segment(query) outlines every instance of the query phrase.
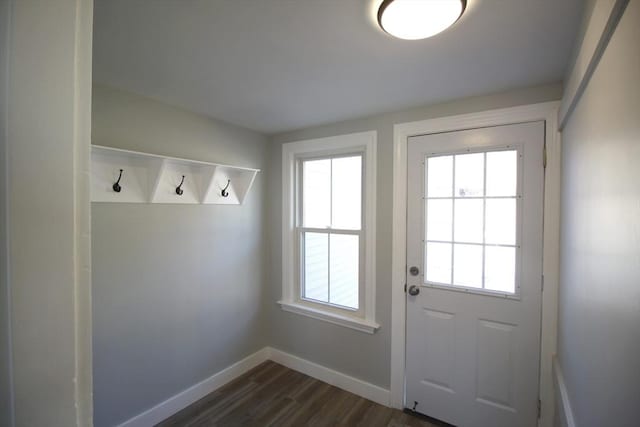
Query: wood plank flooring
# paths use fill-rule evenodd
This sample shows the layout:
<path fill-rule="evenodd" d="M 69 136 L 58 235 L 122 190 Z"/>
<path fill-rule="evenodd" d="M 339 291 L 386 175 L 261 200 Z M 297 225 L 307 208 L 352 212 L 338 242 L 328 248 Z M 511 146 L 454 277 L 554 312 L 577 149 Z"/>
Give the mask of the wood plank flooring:
<path fill-rule="evenodd" d="M 267 361 L 157 425 L 161 427 L 205 427 L 261 426 L 296 427 L 302 426 L 319 427 L 349 427 L 353 426 L 372 427 L 432 427 L 436 425 L 394 409 L 388 408 L 325 383 L 271 361 Z"/>

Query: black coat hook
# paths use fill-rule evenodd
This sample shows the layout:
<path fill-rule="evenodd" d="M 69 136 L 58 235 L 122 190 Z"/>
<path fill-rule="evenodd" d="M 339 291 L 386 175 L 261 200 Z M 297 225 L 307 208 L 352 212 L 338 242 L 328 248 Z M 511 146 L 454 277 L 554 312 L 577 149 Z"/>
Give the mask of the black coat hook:
<path fill-rule="evenodd" d="M 226 190 L 229 188 L 230 184 L 230 179 L 229 179 L 226 186 L 222 189 L 221 193 L 222 197 L 226 197 L 225 198 L 229 196 L 229 192 Z"/>
<path fill-rule="evenodd" d="M 123 171 L 123 169 L 120 169 L 119 172 L 119 176 L 117 180 L 113 185 L 112 187 L 113 191 L 118 193 L 121 192 L 122 187 L 119 184 L 120 181 L 122 177 Z"/>
<path fill-rule="evenodd" d="M 182 175 L 182 179 L 181 182 L 177 188 L 176 186 L 176 191 L 175 189 L 177 195 L 183 195 L 183 189 L 181 188 L 183 184 L 185 179 L 185 175 Z"/>

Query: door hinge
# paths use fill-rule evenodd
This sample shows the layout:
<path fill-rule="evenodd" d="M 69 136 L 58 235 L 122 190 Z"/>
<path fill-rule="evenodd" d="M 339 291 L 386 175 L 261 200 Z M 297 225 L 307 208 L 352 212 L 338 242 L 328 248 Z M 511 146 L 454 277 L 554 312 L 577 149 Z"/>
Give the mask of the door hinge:
<path fill-rule="evenodd" d="M 543 168 L 546 169 L 547 163 L 547 147 L 546 140 L 543 146 Z"/>
<path fill-rule="evenodd" d="M 544 275 L 542 275 L 541 278 L 541 292 L 545 291 L 544 290 Z"/>
<path fill-rule="evenodd" d="M 405 282 L 404 287 L 404 291 L 406 294 L 407 290 L 407 285 Z"/>
<path fill-rule="evenodd" d="M 538 415 L 538 419 L 542 418 L 541 417 L 541 401 L 542 400 L 538 399 L 537 407 Z"/>

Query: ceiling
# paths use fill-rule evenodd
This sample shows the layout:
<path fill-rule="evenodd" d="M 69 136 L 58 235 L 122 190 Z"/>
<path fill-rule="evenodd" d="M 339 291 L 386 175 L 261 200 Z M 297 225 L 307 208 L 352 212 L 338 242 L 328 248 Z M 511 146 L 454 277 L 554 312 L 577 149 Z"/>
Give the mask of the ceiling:
<path fill-rule="evenodd" d="M 454 26 L 433 38 L 417 41 L 396 40 L 380 30 L 375 21 L 376 6 L 381 0 L 94 0 L 94 78 L 97 82 L 130 91 L 264 133 L 273 133 L 520 87 L 560 81 L 568 65 L 583 6 L 583 0 L 469 0 L 466 12 Z"/>

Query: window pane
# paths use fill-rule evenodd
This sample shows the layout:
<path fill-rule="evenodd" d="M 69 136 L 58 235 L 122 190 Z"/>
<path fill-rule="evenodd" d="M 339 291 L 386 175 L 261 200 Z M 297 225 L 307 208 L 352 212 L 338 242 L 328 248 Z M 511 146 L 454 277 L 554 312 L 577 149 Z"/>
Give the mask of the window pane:
<path fill-rule="evenodd" d="M 426 243 L 425 256 L 425 272 L 426 270 L 425 279 L 428 282 L 432 282 L 446 284 L 451 284 L 451 244 L 447 243 Z"/>
<path fill-rule="evenodd" d="M 483 199 L 455 199 L 455 205 L 454 240 L 457 242 L 482 243 L 483 235 Z"/>
<path fill-rule="evenodd" d="M 332 227 L 346 229 L 361 229 L 362 182 L 362 156 L 354 156 L 350 157 L 336 158 L 332 159 Z"/>
<path fill-rule="evenodd" d="M 453 163 L 453 156 L 442 156 L 440 157 L 430 157 L 427 161 L 427 182 L 425 187 L 427 188 L 427 197 L 452 197 Z"/>
<path fill-rule="evenodd" d="M 426 239 L 431 240 L 451 241 L 452 229 L 452 199 L 432 199 L 425 201 L 427 208 L 427 216 Z"/>
<path fill-rule="evenodd" d="M 510 151 L 490 152 L 487 153 L 487 175 L 486 180 L 487 192 L 487 196 L 515 196 L 517 187 L 517 151 L 511 149 Z"/>
<path fill-rule="evenodd" d="M 328 274 L 329 270 L 328 261 L 328 235 L 323 233 L 306 232 L 304 235 L 304 284 L 302 292 L 305 298 L 326 302 L 328 301 Z"/>
<path fill-rule="evenodd" d="M 321 160 L 311 160 L 303 161 L 303 222 L 304 226 L 309 227 L 324 228 L 330 226 L 331 168 L 331 159 L 323 159 Z"/>
<path fill-rule="evenodd" d="M 474 153 L 474 154 L 455 155 L 455 197 L 483 196 L 484 178 L 484 153 Z"/>
<path fill-rule="evenodd" d="M 454 272 L 453 279 L 454 285 L 470 287 L 482 288 L 482 246 L 476 245 L 470 245 L 454 244 Z"/>
<path fill-rule="evenodd" d="M 486 229 L 485 231 L 486 243 L 491 244 L 499 244 L 516 245 L 516 199 L 486 199 Z"/>
<path fill-rule="evenodd" d="M 493 290 L 511 293 L 515 293 L 515 259 L 516 249 L 512 247 L 487 247 L 485 254 L 485 288 Z"/>
<path fill-rule="evenodd" d="M 330 241 L 330 303 L 357 309 L 359 296 L 359 237 L 352 235 L 330 234 Z"/>

